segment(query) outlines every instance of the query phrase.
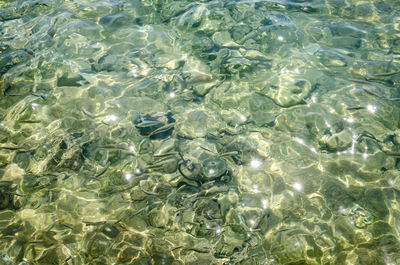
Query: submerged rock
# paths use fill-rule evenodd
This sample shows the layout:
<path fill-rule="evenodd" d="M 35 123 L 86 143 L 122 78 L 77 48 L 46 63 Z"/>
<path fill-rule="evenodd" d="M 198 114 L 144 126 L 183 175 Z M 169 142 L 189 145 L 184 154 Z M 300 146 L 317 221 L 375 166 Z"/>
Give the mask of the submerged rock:
<path fill-rule="evenodd" d="M 191 110 L 186 112 L 181 115 L 183 120 L 179 122 L 178 129 L 178 134 L 185 137 L 192 139 L 205 137 L 209 133 L 216 129 L 218 125 L 216 120 L 205 111 L 200 109 L 198 110 Z"/>

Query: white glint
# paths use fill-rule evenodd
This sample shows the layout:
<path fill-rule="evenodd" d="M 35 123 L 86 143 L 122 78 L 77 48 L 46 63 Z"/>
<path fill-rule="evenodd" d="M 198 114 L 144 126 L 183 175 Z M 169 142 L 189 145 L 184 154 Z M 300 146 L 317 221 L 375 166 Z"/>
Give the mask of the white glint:
<path fill-rule="evenodd" d="M 176 96 L 177 95 L 173 92 L 170 92 L 169 95 L 170 98 L 175 98 Z"/>
<path fill-rule="evenodd" d="M 134 145 L 130 145 L 132 146 L 129 146 L 129 149 L 132 153 L 137 154 L 137 153 L 136 149 Z"/>
<path fill-rule="evenodd" d="M 138 175 L 139 175 L 143 172 L 138 168 L 135 169 L 135 174 Z"/>
<path fill-rule="evenodd" d="M 219 228 L 216 229 L 216 234 L 221 234 L 222 230 Z"/>
<path fill-rule="evenodd" d="M 349 152 L 350 152 L 350 154 L 354 155 L 355 153 L 355 147 L 354 143 L 353 143 L 351 148 Z"/>
<path fill-rule="evenodd" d="M 255 220 L 251 219 L 250 218 L 249 222 L 251 226 L 254 226 L 255 224 Z"/>
<path fill-rule="evenodd" d="M 118 116 L 114 115 L 109 115 L 105 117 L 104 122 L 107 122 L 114 121 L 118 120 Z"/>
<path fill-rule="evenodd" d="M 366 107 L 369 112 L 371 113 L 375 113 L 376 111 L 376 106 L 370 105 L 370 104 L 366 106 L 368 107 Z"/>
<path fill-rule="evenodd" d="M 312 95 L 311 100 L 313 103 L 317 103 L 317 99 L 314 95 L 313 97 Z"/>
<path fill-rule="evenodd" d="M 298 184 L 297 182 L 293 184 L 293 188 L 298 191 L 303 191 L 303 187 L 299 182 Z"/>
<path fill-rule="evenodd" d="M 326 120 L 325 122 L 325 125 L 329 128 L 331 128 L 330 122 L 329 124 Z"/>
<path fill-rule="evenodd" d="M 126 174 L 124 174 L 124 179 L 129 182 L 132 178 L 133 177 L 132 174 L 128 173 Z"/>
<path fill-rule="evenodd" d="M 262 204 L 263 209 L 267 209 L 268 207 L 268 200 L 264 200 L 263 199 Z"/>
<path fill-rule="evenodd" d="M 365 160 L 368 156 L 368 154 L 367 153 L 363 153 L 363 157 Z"/>
<path fill-rule="evenodd" d="M 130 72 L 131 73 L 133 77 L 137 77 L 138 75 L 138 69 L 136 68 L 132 68 Z"/>
<path fill-rule="evenodd" d="M 253 185 L 253 192 L 255 193 L 259 193 L 259 191 L 257 185 Z"/>
<path fill-rule="evenodd" d="M 213 169 L 209 169 L 208 174 L 211 175 L 215 173 L 215 170 Z"/>
<path fill-rule="evenodd" d="M 345 121 L 349 123 L 354 123 L 355 119 L 354 121 L 354 118 L 350 117 L 352 118 L 344 118 L 344 122 Z"/>
<path fill-rule="evenodd" d="M 295 68 L 294 72 L 297 74 L 301 73 L 300 72 L 298 68 Z"/>
<path fill-rule="evenodd" d="M 300 242 L 296 241 L 294 244 L 295 248 L 296 247 L 300 246 Z"/>
<path fill-rule="evenodd" d="M 303 139 L 296 137 L 296 139 L 295 139 L 297 143 L 305 145 L 303 144 L 305 143 Z"/>
<path fill-rule="evenodd" d="M 38 107 L 40 105 L 36 103 L 31 103 L 31 106 L 34 108 Z"/>
<path fill-rule="evenodd" d="M 250 167 L 256 169 L 261 167 L 262 163 L 260 160 L 254 158 L 252 159 L 251 159 L 250 163 Z"/>
<path fill-rule="evenodd" d="M 394 181 L 392 180 L 388 180 L 388 184 L 391 185 L 395 184 L 394 183 Z"/>
<path fill-rule="evenodd" d="M 277 37 L 278 41 L 284 41 L 284 40 L 283 36 L 279 36 Z"/>
<path fill-rule="evenodd" d="M 246 122 L 246 117 L 243 115 L 241 115 L 240 118 L 240 120 L 244 122 L 245 120 Z"/>
<path fill-rule="evenodd" d="M 316 148 L 313 147 L 309 149 L 314 153 L 318 153 L 317 152 Z"/>
<path fill-rule="evenodd" d="M 335 110 L 332 108 L 330 108 L 329 111 L 331 113 L 335 113 Z"/>

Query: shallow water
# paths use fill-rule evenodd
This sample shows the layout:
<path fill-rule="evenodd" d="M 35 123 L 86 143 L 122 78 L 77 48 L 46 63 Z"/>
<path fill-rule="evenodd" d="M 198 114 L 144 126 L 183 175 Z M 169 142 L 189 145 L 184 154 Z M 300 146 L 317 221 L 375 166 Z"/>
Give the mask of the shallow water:
<path fill-rule="evenodd" d="M 289 1 L 36 1 L 0 1 L 0 264 L 400 264 L 400 173 L 400 104 L 400 4 L 396 1 L 293 0 Z"/>

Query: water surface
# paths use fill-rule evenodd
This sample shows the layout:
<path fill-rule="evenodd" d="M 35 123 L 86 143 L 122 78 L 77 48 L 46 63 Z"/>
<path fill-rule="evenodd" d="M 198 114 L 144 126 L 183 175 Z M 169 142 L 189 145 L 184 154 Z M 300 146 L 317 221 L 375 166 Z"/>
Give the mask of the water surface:
<path fill-rule="evenodd" d="M 400 108 L 400 4 L 395 0 L 340 1 L 336 0 L 248 1 L 57 1 L 32 0 L 28 1 L 0 1 L 0 264 L 345 264 L 400 264 L 400 210 L 399 206 Z"/>

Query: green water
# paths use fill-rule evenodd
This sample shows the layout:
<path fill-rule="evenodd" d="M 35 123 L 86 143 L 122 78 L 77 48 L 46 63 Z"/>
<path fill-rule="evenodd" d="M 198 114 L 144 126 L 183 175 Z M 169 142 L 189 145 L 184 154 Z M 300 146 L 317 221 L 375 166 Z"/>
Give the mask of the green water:
<path fill-rule="evenodd" d="M 10 1 L 0 0 L 0 264 L 271 264 L 386 264 L 400 264 L 400 129 L 400 3 L 396 0 L 380 1 L 376 0 L 186 1 L 83 1 L 49 0 Z"/>

